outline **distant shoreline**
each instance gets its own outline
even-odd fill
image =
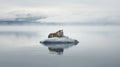
[[[42,22],[23,22],[19,21],[15,22],[14,20],[14,22],[10,21],[6,22],[0,22],[0,26],[5,25],[62,25],[60,26],[69,25],[86,25],[95,26],[93,25],[97,26],[101,25],[99,26],[104,25],[120,25],[120,23],[109,23],[111,22],[102,23],[98,22],[100,23],[95,22],[91,22],[85,23],[87,22],[83,23],[78,22],[72,23],[65,23],[61,22],[63,23],[57,22],[48,22],[42,23],[44,22],[40,23]]]

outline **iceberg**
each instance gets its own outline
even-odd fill
[[[40,43],[47,47],[48,47],[48,49],[51,54],[55,54],[59,55],[63,54],[64,50],[65,49],[66,49],[78,44],[79,42],[77,40],[66,37],[52,37],[54,38],[50,38],[40,41]]]
[[[45,44],[75,44],[79,43],[77,40],[66,37],[52,37],[54,38],[49,38],[42,41],[40,41],[40,43]]]

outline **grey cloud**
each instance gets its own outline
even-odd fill
[[[1,7],[0,8],[9,8],[16,7],[20,8],[25,7],[30,7],[28,8],[32,7],[36,8],[34,7],[43,7],[58,6],[69,6],[73,5],[74,6],[76,4],[78,4],[79,7],[82,3],[83,4],[89,6],[90,6],[98,8],[106,9],[113,10],[120,10],[119,8],[120,4],[119,5],[120,1],[118,0],[9,0],[11,1],[7,0],[0,0],[0,5]]]

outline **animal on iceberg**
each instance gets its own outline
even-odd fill
[[[46,39],[42,41],[40,41],[40,43],[45,44],[76,44],[80,42],[76,41],[78,40],[72,39],[64,35],[63,30],[60,30],[54,33],[50,33],[48,36],[48,39]]]

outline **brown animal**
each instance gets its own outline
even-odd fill
[[[50,33],[48,36],[48,38],[59,37],[63,37],[64,35],[63,30],[60,30],[54,33]]]

